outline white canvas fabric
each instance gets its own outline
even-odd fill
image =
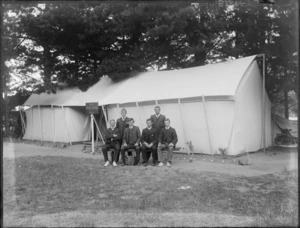
[[[252,56],[244,58],[231,61],[184,69],[176,70],[141,73],[120,83],[119,87],[100,101],[99,104],[119,104],[137,101],[160,100],[169,99],[194,97],[203,95],[208,96],[234,96],[239,83],[247,68],[249,66],[256,56]]]
[[[85,102],[97,102],[101,105],[114,104],[120,104],[130,102],[184,98],[199,96],[234,96],[239,83],[248,66],[249,66],[256,56],[251,56],[245,58],[219,63],[184,69],[153,72],[145,72],[115,84],[109,77],[102,77],[100,81],[86,91],[82,92],[76,88],[60,90],[55,94],[49,94],[45,93],[39,94],[32,94],[24,105],[47,105],[70,106],[85,106]]]
[[[178,141],[177,146],[181,147],[182,151],[187,151],[186,141],[192,141],[195,153],[216,154],[220,154],[220,149],[227,149],[230,156],[248,151],[255,151],[263,147],[262,138],[262,116],[263,112],[262,101],[262,78],[256,61],[251,61],[248,66],[245,66],[244,72],[239,76],[239,80],[233,88],[231,92],[225,95],[234,95],[234,100],[206,100],[205,104],[207,116],[204,110],[204,103],[200,100],[185,102],[179,105],[178,101],[163,102],[162,100],[158,100],[158,104],[161,108],[161,113],[171,120],[171,126],[176,129],[178,136]],[[127,103],[121,107],[126,107],[129,117],[135,118],[135,123],[141,130],[146,127],[145,121],[154,113],[155,101],[154,103],[145,105],[132,103]],[[271,104],[265,91],[266,100],[265,107],[265,147],[272,146],[271,115]],[[108,108],[108,118],[118,118],[121,110],[114,105],[109,105]],[[197,96],[201,96],[201,91]],[[108,100],[109,97],[103,98]],[[225,93],[217,93],[220,95]]]
[[[90,122],[89,116],[85,114],[84,109],[83,110],[66,107],[63,108],[59,107],[54,107],[53,109],[50,107],[40,107],[40,109],[36,106],[32,108],[25,111],[26,115],[27,123],[24,139],[57,142],[63,142],[68,143],[72,142],[87,141],[90,137],[91,132],[89,126],[90,126]]]
[[[220,149],[227,148],[229,155],[233,155],[248,151],[255,151],[263,147],[262,138],[263,127],[262,120],[264,109],[262,105],[262,78],[254,55],[245,58],[204,66],[178,70],[140,73],[134,77],[115,83],[108,77],[102,77],[100,81],[85,92],[81,92],[77,89],[68,89],[58,92],[54,95],[43,94],[39,95],[33,95],[26,101],[25,105],[57,105],[66,107],[64,112],[57,108],[55,112],[55,123],[54,127],[48,123],[43,124],[43,140],[83,141],[88,139],[90,135],[89,124],[89,116],[83,112],[76,110],[75,106],[84,107],[87,102],[97,102],[101,105],[106,105],[108,119],[116,119],[120,117],[121,108],[125,107],[127,111],[127,116],[135,119],[135,125],[139,126],[141,131],[146,127],[146,120],[153,114],[156,103],[161,107],[161,113],[171,120],[171,126],[175,128],[178,135],[177,147],[181,147],[182,151],[187,151],[186,141],[192,141],[195,153],[204,153],[209,154],[220,153]],[[33,117],[31,121],[31,110],[26,111],[28,126],[25,137],[39,139],[41,130],[37,108],[33,108]],[[266,96],[265,109],[265,147],[272,146],[272,137],[271,104],[265,91]],[[49,121],[50,115],[46,109],[42,114],[42,121]],[[202,95],[205,99],[205,110],[203,100]],[[52,133],[55,132],[55,140]]]

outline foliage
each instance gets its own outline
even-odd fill
[[[249,7],[238,7],[229,12],[229,29],[234,35],[231,39],[227,40],[227,44],[223,50],[225,55],[237,57],[247,56],[262,53],[266,53],[266,87],[271,101],[276,102],[277,95],[283,91],[295,91],[298,95],[298,78],[297,69],[298,65],[297,61],[298,57],[298,33],[297,35],[298,28],[294,23],[298,22],[297,15],[298,2],[294,1],[287,1],[291,3],[287,5],[279,3],[271,7],[256,5]]]
[[[107,75],[116,81],[132,76],[136,73],[153,69],[164,70],[198,66],[213,62],[261,53],[265,53],[267,66],[266,87],[272,101],[277,102],[278,95],[284,91],[294,91],[298,95],[298,86],[297,61],[298,57],[297,36],[298,27],[296,26],[298,5],[296,1],[288,1],[286,5],[280,3],[270,6],[262,4],[255,4],[246,7],[222,8],[216,10],[212,8],[184,2],[171,3],[167,2],[156,3],[126,2],[113,3],[105,2],[51,3],[39,4],[35,3],[25,4],[4,4],[3,44],[5,61],[14,59],[18,62],[13,66],[4,67],[6,76],[12,73],[24,81],[28,90],[39,92],[43,91],[54,92],[62,83],[85,90],[98,81],[103,75]],[[32,74],[41,74],[42,81],[32,79]],[[24,87],[24,83],[19,86]]]

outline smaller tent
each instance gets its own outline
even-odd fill
[[[25,111],[26,115],[27,125],[25,134],[23,139],[34,140],[48,141],[55,142],[65,142],[70,143],[74,142],[85,141],[90,138],[90,132],[89,125],[90,121],[89,117],[84,114],[85,110],[79,107],[75,108],[65,107],[59,107],[55,106],[49,107],[41,106],[33,106],[33,107]]]
[[[274,131],[275,135],[276,138],[276,134],[281,134],[283,130],[289,129],[292,136],[296,138],[298,138],[298,121],[296,120],[290,120],[280,116],[276,114],[274,114],[272,115],[274,122],[275,127]]]

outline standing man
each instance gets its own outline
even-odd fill
[[[170,167],[171,167],[171,162],[173,151],[177,142],[178,142],[178,138],[176,132],[174,128],[170,127],[170,121],[169,119],[165,119],[165,128],[162,129],[159,136],[158,143],[158,158],[159,162],[158,167],[164,166],[163,165],[163,156],[162,151],[167,150],[167,166]]]
[[[105,161],[104,167],[105,165],[105,167],[109,165],[108,154],[109,153],[107,153],[109,149],[114,149],[114,155],[113,162],[113,166],[116,167],[117,165],[116,163],[119,152],[120,146],[119,142],[120,138],[120,135],[119,130],[115,125],[115,121],[116,120],[112,119],[110,121],[110,128],[107,129],[105,137],[105,144],[102,150]]]
[[[150,157],[151,152],[152,153],[152,157],[154,160],[154,154],[156,154],[157,146],[157,135],[154,128],[152,126],[152,121],[151,119],[147,119],[146,124],[147,122],[147,128],[143,129],[141,141],[142,145],[142,154],[143,160],[142,164],[145,166],[149,165],[148,164],[148,161]]]
[[[120,145],[122,145],[122,141],[124,133],[125,128],[128,128],[128,122],[129,118],[125,115],[127,115],[127,110],[123,108],[121,111],[121,117],[118,119],[117,120],[116,126],[119,130],[120,134],[120,142],[119,140]],[[117,158],[117,162],[119,162],[119,157],[120,153],[119,153]]]
[[[153,127],[155,130],[157,139],[161,131],[164,127],[165,116],[161,114],[160,115],[160,110],[161,110],[159,106],[157,106],[153,109],[155,110],[155,114],[150,116],[151,121],[152,119]],[[153,160],[153,166],[154,166],[158,163],[158,159],[157,152],[156,150],[154,154],[152,154]],[[157,148],[157,145],[156,146]]]
[[[140,155],[140,144],[141,136],[139,127],[135,126],[134,125],[134,120],[133,118],[129,118],[128,122],[129,126],[128,128],[125,128],[123,138],[123,143],[121,147],[122,163],[123,161],[122,165],[125,165],[125,151],[127,151],[129,149],[135,149],[136,151],[136,156],[135,160],[134,165],[137,165],[139,161]]]

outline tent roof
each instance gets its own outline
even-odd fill
[[[72,106],[84,106],[86,102],[97,102],[101,105],[110,104],[119,104],[131,102],[137,102],[153,100],[159,100],[181,98],[197,97],[202,95],[209,96],[234,96],[236,91],[243,76],[247,69],[255,59],[256,55],[251,56],[230,61],[183,69],[164,71],[146,72],[140,73],[135,76],[117,83],[112,82],[110,78],[106,77],[102,77],[100,81],[90,88],[86,92],[82,92],[78,89],[68,89],[59,91],[55,94],[48,94],[44,93],[39,95],[33,93],[24,105],[49,105]]]
[[[85,103],[90,102],[97,102],[101,101],[104,97],[117,87],[118,87],[117,83],[113,83],[109,77],[102,77],[100,81],[91,87],[85,92],[83,92],[77,88],[69,88],[57,91],[56,94],[49,94],[45,93],[37,94],[32,94],[23,105],[45,105],[68,106],[85,106]]]

